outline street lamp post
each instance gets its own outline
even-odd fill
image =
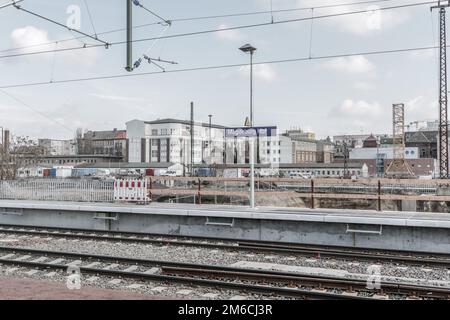
[[[209,150],[209,159],[210,157],[209,164],[210,170],[209,174],[211,174],[211,169],[213,157],[212,152],[212,119],[213,115],[209,114],[211,115],[208,115],[209,119],[209,140],[208,144]]]
[[[253,119],[254,121],[253,106],[253,56],[254,52],[258,49],[249,44],[247,44],[243,46],[238,49],[242,51],[242,52],[251,54],[250,55],[250,126],[254,126]]]
[[[209,119],[209,141],[208,145],[209,143],[210,153],[210,157],[212,157],[212,151],[211,147],[212,139],[212,119],[213,115],[208,115]]]
[[[253,128],[254,124],[253,103],[253,54],[258,49],[249,44],[247,44],[239,48],[242,52],[250,54],[250,122],[245,125]],[[253,142],[254,137],[249,137],[249,149],[250,153],[249,157],[250,167],[250,206],[253,210],[255,207],[255,178],[254,171],[255,167],[254,162],[254,140]]]

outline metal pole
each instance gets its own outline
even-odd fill
[[[191,148],[190,153],[191,154],[190,165],[191,166],[190,171],[191,176],[193,176],[194,157],[194,102],[191,102],[191,121],[190,119],[191,125],[190,131],[191,135],[191,139],[190,144]]]
[[[439,174],[441,179],[449,179],[449,157],[448,134],[448,113],[447,109],[448,105],[447,96],[447,62],[446,53],[447,49],[446,32],[446,7],[450,6],[449,2],[440,0],[437,6],[431,7],[431,10],[435,9],[439,9],[440,49],[440,78],[439,85],[440,89],[439,96],[439,146],[438,144],[439,152]]]
[[[126,7],[127,15],[127,62],[126,67],[125,69],[129,72],[133,71],[132,52],[132,38],[133,40],[132,33],[132,7],[133,5],[132,0],[126,0],[126,4],[127,8]]]
[[[254,126],[253,120],[253,53],[255,52],[251,51],[250,54],[250,125],[253,126]]]
[[[253,210],[255,207],[255,179],[254,172],[255,168],[254,163],[254,140],[251,136],[249,141],[250,147],[250,206]]]
[[[254,149],[254,141],[252,136],[250,139],[250,196],[250,205],[253,210],[255,207],[255,175],[254,170],[255,172]],[[253,109],[253,50],[250,53],[250,123],[252,127],[254,126]]]
[[[212,115],[209,115],[209,142],[208,147],[209,145],[210,161],[210,166],[212,163]]]
[[[449,155],[448,144],[448,126],[447,103],[447,79],[446,56],[446,11],[445,7],[441,7],[440,10],[440,98],[439,96],[440,104],[440,108],[439,121],[440,125],[439,129],[440,153],[440,177],[444,179],[448,178]]]

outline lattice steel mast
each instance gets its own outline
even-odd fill
[[[449,163],[448,129],[448,115],[447,84],[447,70],[446,47],[446,8],[450,6],[449,0],[439,2],[438,6],[431,7],[431,10],[439,8],[440,39],[440,81],[439,104],[439,172],[440,178],[448,179]]]

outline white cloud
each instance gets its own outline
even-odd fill
[[[13,30],[11,34],[11,38],[13,46],[21,48],[21,47],[34,46],[46,43],[51,42],[48,36],[48,32],[44,30],[39,29],[32,26],[26,26],[26,27]]]
[[[226,40],[231,41],[241,41],[246,38],[245,37],[240,31],[236,30],[227,30],[223,31],[217,32],[217,37],[220,37],[218,38]],[[225,24],[220,24],[222,25],[219,25],[218,29],[225,29],[229,27],[229,26]]]
[[[354,74],[358,74],[372,72],[375,70],[375,66],[368,59],[363,56],[358,55],[360,56],[342,57],[333,59],[325,63],[325,67],[340,72]]]
[[[409,19],[409,15],[403,10],[379,10],[380,7],[373,5],[345,5],[347,6],[342,6],[317,9],[314,12],[315,16],[319,16],[333,14],[339,14],[348,12],[370,10],[366,13],[345,15],[321,19],[320,21],[334,27],[337,27],[340,31],[357,35],[362,35],[373,34],[385,31],[403,23]],[[324,0],[319,3],[315,0],[297,0],[295,4],[299,7],[309,7],[335,5],[337,0]]]
[[[54,44],[55,41],[50,38],[47,31],[33,26],[25,26],[27,27],[17,28],[11,32],[11,41],[14,48],[19,48],[16,52],[23,53],[55,50],[75,47],[80,47],[80,43],[76,41],[69,41],[62,43]],[[94,64],[98,57],[98,48],[91,48],[89,49],[71,50],[63,52],[58,52],[56,55],[57,62],[61,59],[68,63],[79,64],[90,66]],[[54,55],[52,52],[47,54],[42,54],[26,56],[26,60],[41,59],[49,60],[53,59]]]
[[[269,82],[276,80],[277,76],[275,70],[271,65],[265,64],[259,64],[253,66],[253,74],[256,79],[263,80]],[[250,66],[246,66],[239,69],[239,73],[243,76],[248,76],[250,71]]]

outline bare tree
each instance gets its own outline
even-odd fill
[[[6,155],[6,161],[1,164],[6,163],[4,172],[5,172],[3,179],[15,179],[17,176],[17,172],[19,168],[23,168],[27,166],[35,166],[39,164],[39,157],[45,154],[45,149],[39,146],[37,141],[33,139],[28,136],[13,136],[11,141],[9,150],[7,150]]]

